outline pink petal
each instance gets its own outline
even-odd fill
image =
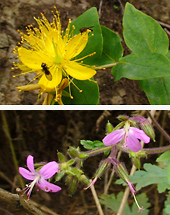
[[[46,180],[42,178],[38,181],[37,186],[41,187],[40,188],[40,189],[46,192],[57,192],[61,190],[61,187],[58,186],[53,184],[46,181]]]
[[[129,135],[132,135],[138,139],[142,140],[144,143],[149,143],[150,141],[150,137],[147,136],[144,131],[134,127],[130,127],[129,130]]]
[[[27,165],[28,169],[32,172],[35,172],[34,165],[34,160],[33,162],[34,158],[34,157],[30,155],[27,157]]]
[[[127,148],[134,152],[136,152],[140,150],[141,150],[142,146],[141,148],[141,144],[137,138],[131,135],[128,135],[126,139]]]
[[[19,173],[25,178],[29,180],[34,180],[36,176],[35,175],[35,174],[22,167],[19,167]]]
[[[55,173],[59,171],[59,166],[55,161],[51,161],[53,162],[50,162],[45,165],[40,169],[39,173],[42,177],[43,176],[44,179],[48,179],[52,177]]]
[[[119,129],[117,130],[116,130],[112,132],[106,136],[104,137],[103,141],[106,146],[108,146],[116,144],[121,140],[123,139],[125,133],[125,129]]]

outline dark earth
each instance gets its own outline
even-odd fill
[[[0,136],[1,140],[0,161],[0,188],[10,192],[16,195],[16,188],[21,186],[19,180],[18,168],[16,171],[13,160],[13,156],[10,145],[12,143],[15,153],[17,162],[19,166],[25,167],[27,155],[31,155],[35,157],[35,162],[41,162],[58,161],[57,152],[63,152],[66,156],[66,152],[69,146],[80,146],[83,151],[86,151],[80,145],[80,140],[97,140],[101,141],[105,135],[105,126],[108,120],[115,126],[119,123],[117,116],[122,114],[130,116],[135,115],[140,115],[147,117],[146,111],[115,111],[101,111],[81,110],[77,111],[73,110],[59,111],[30,111],[26,110],[22,111],[16,111],[10,110],[8,111],[0,111]],[[42,191],[37,192],[35,187],[32,193],[30,204],[34,204],[36,207],[41,209],[45,214],[50,215],[97,215],[98,212],[92,195],[90,189],[83,191],[84,185],[80,182],[72,198],[69,194],[68,186],[65,185],[64,178],[55,184],[62,187],[62,191],[55,193],[46,193]],[[162,213],[166,193],[159,194],[156,188],[156,184],[140,190],[138,194],[145,192],[147,195],[151,204],[149,215],[161,215]],[[92,178],[100,162],[104,157],[104,155],[98,155],[88,159],[84,162],[83,169],[88,177]],[[14,214],[18,215],[35,214],[33,213],[27,213],[22,211],[22,207],[17,206],[16,203],[12,206],[4,203],[4,198],[0,195],[0,215]],[[170,116],[168,111],[156,111],[154,116],[167,132],[170,132],[169,125]],[[151,142],[144,147],[156,147],[170,145],[167,141],[154,126],[156,134],[156,142]],[[107,180],[107,174],[105,174],[95,183],[95,187],[98,197],[104,192],[104,185]],[[119,178],[115,174],[108,191],[109,194],[115,193],[116,194],[125,189],[123,186],[114,184],[114,181]],[[126,154],[122,153],[120,161],[124,162],[128,171],[130,172],[132,162]],[[141,160],[142,164],[147,163],[155,164],[157,155],[151,155]],[[115,213],[109,209],[105,210],[103,204],[102,206],[105,215],[113,215]],[[134,201],[130,194],[128,199],[130,204]],[[24,185],[29,182],[24,179]],[[110,169],[108,175],[109,177],[112,169]]]
[[[122,20],[125,3],[128,1],[122,0],[104,0],[106,1],[98,0],[51,0],[47,1],[43,0],[42,1],[34,0],[27,1],[23,0],[0,0],[0,76],[0,104],[7,105],[20,105],[41,104],[42,101],[37,102],[37,91],[27,92],[20,92],[14,87],[24,85],[33,79],[33,74],[29,74],[25,76],[20,76],[16,78],[13,78],[14,73],[15,75],[20,71],[15,71],[11,70],[12,63],[16,60],[16,56],[12,52],[15,47],[20,40],[20,36],[16,29],[18,29],[24,33],[27,25],[31,24],[35,25],[36,23],[33,17],[39,17],[42,11],[49,20],[53,19],[51,11],[55,5],[59,11],[63,28],[64,29],[68,22],[68,17],[73,20],[91,7],[95,7],[99,10],[100,24],[109,28],[118,34],[122,39],[122,43],[124,50],[124,55],[131,53],[125,45],[123,41],[122,30]],[[124,78],[117,82],[115,82],[110,70],[110,69],[103,71],[98,71],[94,78],[98,82],[100,91],[100,104],[105,105],[111,104],[116,105],[136,105],[149,104],[144,92],[141,91],[139,87],[138,81],[134,81],[125,79]],[[170,24],[170,2],[167,0],[157,1],[159,0],[142,0],[136,1],[132,0],[128,2],[133,4],[136,8],[153,17],[153,18],[166,24]]]

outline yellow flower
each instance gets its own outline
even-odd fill
[[[80,80],[86,80],[91,78],[95,75],[96,71],[92,67],[83,64],[83,59],[92,55],[96,53],[92,53],[80,59],[74,58],[78,55],[83,51],[87,44],[89,36],[88,34],[92,29],[88,29],[78,34],[73,36],[73,32],[75,28],[74,25],[70,26],[71,22],[70,19],[65,32],[62,31],[61,28],[60,18],[57,9],[54,15],[53,21],[51,24],[42,13],[42,18],[34,19],[37,21],[39,28],[33,28],[33,26],[28,26],[26,34],[20,32],[22,40],[20,46],[15,49],[15,54],[16,52],[21,63],[14,63],[15,68],[19,68],[22,72],[21,74],[25,75],[27,73],[36,72],[38,76],[34,79],[39,78],[38,84],[41,88],[41,92],[45,92],[49,93],[54,92],[56,93],[56,98],[58,101],[58,89],[61,89],[62,81],[64,78],[68,79],[68,85],[72,81],[71,77]],[[17,88],[23,90],[25,89],[22,86]]]

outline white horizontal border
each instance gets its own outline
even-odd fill
[[[0,110],[170,110],[170,105],[0,105]]]

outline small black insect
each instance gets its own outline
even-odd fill
[[[93,28],[95,26],[90,26],[92,27],[84,27],[79,30],[81,33],[82,35],[82,33],[87,31],[88,30],[94,31],[90,28]]]
[[[52,80],[52,76],[46,64],[47,63],[42,63],[41,66],[45,74],[46,78],[50,81]]]

